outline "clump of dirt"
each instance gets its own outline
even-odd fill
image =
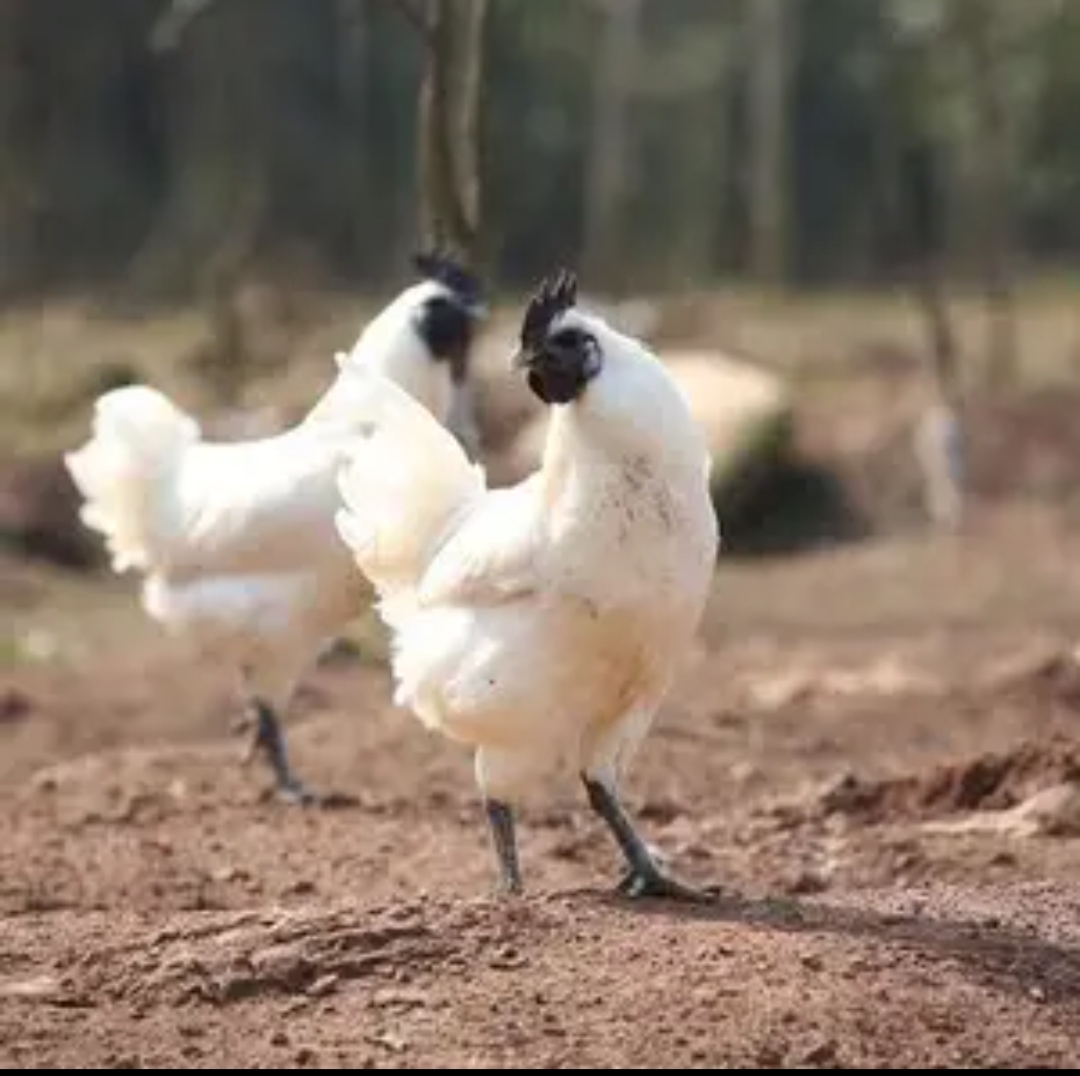
[[[927,774],[870,781],[848,774],[821,793],[815,804],[815,811],[824,815],[841,814],[867,825],[910,820],[921,821],[956,813],[980,810],[1004,810],[1015,806],[1040,789],[1063,783],[1080,781],[1080,745],[1061,736],[1037,743],[1023,743],[1011,752],[984,755],[969,761],[944,765]]]
[[[33,699],[25,692],[16,687],[0,687],[0,725],[11,724],[25,719],[30,716],[33,709]]]
[[[410,968],[413,975],[440,964],[453,953],[445,937],[438,936],[415,908],[407,904],[374,911],[362,924],[347,910],[322,913],[297,912],[233,913],[209,920],[195,928],[165,928],[134,947],[85,955],[78,963],[80,992],[145,1005],[161,1002],[176,1006],[203,1001],[218,1006],[271,995],[321,997],[336,993],[344,983],[360,980],[393,984],[400,968]]]
[[[1014,700],[1035,701],[1061,706],[1071,711],[1080,711],[1080,660],[1075,652],[1059,650],[1047,650],[1041,653],[1022,654],[1013,662],[998,668],[987,677],[983,686],[993,696]]]
[[[1057,385],[1020,394],[982,397],[974,400],[969,407],[968,431],[970,480],[973,488],[980,496],[998,498],[1022,491],[1030,496],[1056,498],[1073,496],[1080,478],[1080,429],[1076,422],[1077,409],[1080,405],[1080,389]]]
[[[0,546],[6,545],[21,555],[48,561],[70,568],[86,570],[101,566],[104,562],[101,544],[82,524],[79,518],[80,498],[59,454],[9,459],[0,468]]]

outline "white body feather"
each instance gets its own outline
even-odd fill
[[[444,419],[452,406],[454,391],[446,363],[435,363],[407,320],[411,311],[436,284],[426,282],[407,290],[368,326],[348,356],[339,356],[337,380],[301,424],[279,435],[240,443],[203,442],[198,424],[157,391],[139,385],[107,392],[96,403],[91,440],[67,457],[68,468],[83,497],[82,521],[103,534],[116,572],[135,570],[144,575],[143,604],[149,615],[169,629],[190,634],[250,670],[252,689],[276,706],[284,706],[302,668],[321,642],[363,611],[371,590],[359,576],[333,525],[339,499],[335,480],[343,448],[360,422],[350,368],[367,366],[403,384],[433,422]]]
[[[486,795],[512,802],[546,768],[562,761],[613,780],[645,732],[698,626],[710,584],[719,537],[708,489],[709,455],[677,385],[647,350],[593,318],[587,327],[600,340],[606,362],[604,373],[575,404],[553,409],[542,468],[513,489],[489,490],[456,444],[394,386],[356,371],[370,391],[373,434],[351,446],[340,484],[344,503],[337,525],[362,571],[380,591],[380,612],[392,630],[396,701],[451,738],[477,747],[477,777]],[[403,477],[398,483],[384,480],[393,469]]]

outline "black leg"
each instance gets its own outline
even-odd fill
[[[297,778],[289,765],[284,737],[278,720],[272,707],[264,701],[256,698],[252,702],[256,720],[253,741],[251,747],[252,753],[262,751],[266,756],[274,775],[279,795],[288,802],[304,805],[315,803],[318,797]]]
[[[500,891],[510,894],[520,894],[523,887],[517,851],[514,820],[512,811],[506,804],[495,800],[485,800],[485,807],[494,845],[499,862],[500,880]]]
[[[662,897],[704,903],[714,900],[710,895],[678,882],[664,874],[631,822],[615,795],[600,782],[582,774],[591,807],[610,828],[629,866],[629,872],[619,887],[619,891],[630,897]]]

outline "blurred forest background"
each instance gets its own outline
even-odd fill
[[[665,303],[650,323],[659,335],[750,355],[791,375],[797,361],[907,357],[922,374],[925,434],[952,479],[994,484],[1020,430],[1072,430],[1071,407],[1057,389],[1032,412],[993,413],[984,453],[953,460],[960,383],[1000,395],[1032,371],[1072,379],[1080,342],[1071,278],[1080,247],[1080,3],[1057,0],[184,0],[0,0],[0,416],[7,427],[0,451],[70,442],[85,431],[91,394],[135,372],[171,389],[172,356],[210,375],[214,402],[311,401],[312,381],[283,388],[287,371],[315,353],[324,378],[328,341],[307,331],[330,317],[311,297],[346,294],[355,300],[332,346],[349,344],[361,322],[357,304],[398,288],[416,245],[437,239],[479,265],[497,296],[512,300],[558,262],[577,266],[590,293]],[[879,412],[857,440],[910,444],[911,416]],[[1058,494],[1071,445],[1048,470],[1043,449],[1034,473]],[[73,296],[114,321],[107,337],[72,313]],[[185,311],[152,336],[127,331],[164,310]],[[877,379],[884,407],[896,403],[895,383]],[[259,370],[277,384],[260,394]]]
[[[1080,5],[1054,0],[446,0],[449,10],[481,13],[483,46],[478,137],[486,252],[498,282],[525,286],[554,262],[568,257],[584,266],[594,287],[660,288],[735,278],[804,285],[878,282],[904,271],[918,243],[939,245],[954,274],[1009,278],[1018,261],[1061,266],[1080,254],[1080,141],[1072,135],[1080,107]],[[241,247],[254,260],[357,284],[378,282],[417,240],[417,99],[426,50],[413,18],[422,5],[386,0],[6,0],[0,4],[0,278],[5,294],[110,285],[148,298],[185,297],[225,248]]]

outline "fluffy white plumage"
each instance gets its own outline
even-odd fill
[[[505,888],[520,888],[509,805],[549,766],[566,762],[581,771],[594,806],[612,826],[629,861],[633,891],[685,894],[685,888],[667,882],[615,800],[618,776],[649,727],[677,666],[695,636],[709,589],[720,535],[708,490],[709,456],[682,392],[658,360],[637,341],[564,302],[525,361],[532,371],[563,359],[582,384],[574,399],[552,409],[542,466],[531,478],[511,489],[490,490],[456,443],[394,385],[358,368],[348,375],[362,385],[371,427],[350,447],[340,483],[344,505],[337,523],[361,570],[379,591],[379,611],[392,631],[396,702],[414,712],[426,725],[476,749],[477,779],[489,809]]]
[[[337,379],[302,422],[279,435],[243,442],[206,442],[196,421],[154,388],[133,385],[108,392],[96,401],[91,439],[65,459],[83,499],[82,520],[104,536],[116,572],[135,570],[143,575],[142,600],[146,613],[170,630],[189,634],[241,668],[260,723],[259,746],[268,749],[283,791],[308,798],[289,770],[274,713],[285,707],[302,672],[325,641],[363,611],[371,595],[336,532],[333,515],[340,504],[335,480],[342,451],[364,416],[356,409],[354,370],[367,369],[402,386],[433,423],[450,418],[461,383],[453,379],[448,361],[436,361],[417,326],[417,310],[450,294],[441,282],[427,280],[406,289],[365,328],[349,355],[339,354]]]

